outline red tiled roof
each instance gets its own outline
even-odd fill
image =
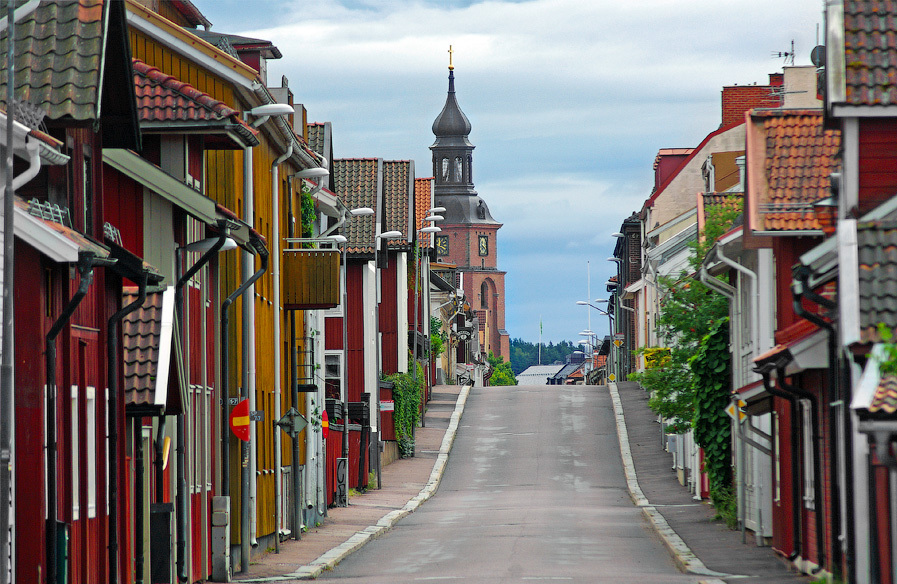
[[[139,114],[141,121],[214,121],[238,116],[238,112],[194,87],[135,58],[132,62]]]
[[[853,105],[897,105],[897,22],[897,3],[892,0],[846,0],[844,4],[844,30],[846,102]]]
[[[891,375],[883,376],[876,390],[868,408],[869,413],[881,413],[894,414],[897,410],[897,376]]]
[[[420,229],[423,225],[423,220],[427,217],[427,212],[432,206],[432,186],[433,178],[415,178],[415,221],[414,225],[416,229]],[[422,234],[420,238],[421,247],[429,247],[431,239],[428,234]]]
[[[139,309],[127,315],[122,324],[125,391],[125,402],[128,409],[163,411],[165,403],[160,403],[155,394],[156,380],[160,356],[160,346],[162,323],[163,292],[147,293],[146,299]],[[137,287],[124,288],[123,301],[126,306],[137,299]]]
[[[764,171],[766,196],[759,200],[760,225],[767,231],[817,230],[821,228],[812,209],[814,203],[830,195],[830,174],[838,168],[839,162],[836,157],[840,146],[840,132],[823,128],[823,118],[821,110],[755,110],[750,114],[756,125],[762,124],[762,134],[765,138],[765,150]]]

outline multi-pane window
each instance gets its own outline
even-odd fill
[[[72,473],[71,477],[72,511],[72,519],[77,521],[80,517],[80,479],[79,448],[80,442],[78,396],[78,386],[72,385],[71,390],[71,468]]]
[[[803,494],[804,506],[808,509],[815,509],[814,450],[814,445],[812,437],[812,406],[810,400],[806,399],[800,399],[800,404],[802,428],[803,458]]]
[[[329,352],[325,354],[324,372],[325,392],[327,398],[332,399],[341,400],[342,360],[342,353],[338,352]]]
[[[96,518],[97,482],[97,468],[96,464],[97,444],[97,422],[96,391],[95,387],[86,387],[86,422],[85,427],[87,478],[87,518]]]

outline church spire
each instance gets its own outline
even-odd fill
[[[454,77],[453,48],[449,46],[449,66],[448,91],[444,107],[433,123],[432,130],[436,139],[431,147],[433,164],[434,184],[434,194],[439,205],[446,207],[445,218],[446,223],[462,224],[471,223],[497,223],[492,217],[484,201],[477,195],[473,180],[473,146],[468,139],[471,129],[471,123],[459,107],[455,91]]]

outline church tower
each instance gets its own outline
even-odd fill
[[[436,139],[431,148],[433,164],[435,205],[445,207],[444,220],[439,225],[442,230],[436,237],[436,249],[438,261],[456,264],[462,280],[460,285],[479,316],[481,337],[484,341],[485,350],[504,357],[507,362],[510,358],[509,336],[505,328],[505,299],[504,272],[498,269],[497,252],[497,234],[502,225],[493,218],[485,202],[474,189],[473,174],[473,147],[468,138],[472,126],[456,100],[454,72],[450,47],[449,79],[448,92],[445,105],[433,124],[432,129]]]

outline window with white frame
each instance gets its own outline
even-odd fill
[[[79,429],[78,386],[71,386],[71,474],[72,512],[72,519],[77,521],[80,517],[80,509],[79,505],[80,497],[80,476],[79,453]]]
[[[774,502],[778,503],[781,499],[781,470],[780,447],[780,443],[778,429],[779,427],[778,412],[774,411],[772,412],[773,424],[773,433],[772,431],[774,458],[775,462],[774,467]]]
[[[814,453],[815,445],[813,441],[812,422],[812,406],[810,400],[806,399],[800,399],[802,441],[803,447],[802,453],[803,461],[803,497],[805,509],[815,509],[815,480]]]
[[[327,398],[341,400],[342,370],[342,352],[329,351],[324,354],[324,372],[325,394]]]
[[[94,387],[86,387],[86,421],[85,436],[86,442],[87,502],[87,518],[96,518],[97,482],[97,470],[96,466],[97,442],[97,422],[96,391]]]

